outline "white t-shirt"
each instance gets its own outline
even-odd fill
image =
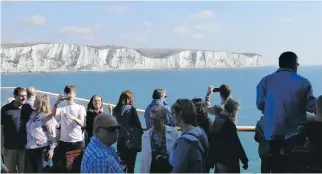
[[[65,113],[67,113],[77,117],[78,119],[86,121],[85,120],[86,111],[84,106],[77,104],[73,104],[71,105],[67,105],[63,107],[60,108],[61,133],[60,137],[60,141],[67,142],[76,142],[83,141],[83,135],[82,131],[81,126],[77,124],[74,120],[72,120],[65,116]]]

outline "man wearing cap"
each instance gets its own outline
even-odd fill
[[[93,136],[84,153],[81,165],[81,173],[124,173],[121,165],[121,161],[115,149],[112,145],[117,141],[119,129],[119,125],[115,117],[109,114],[101,113],[95,119],[93,125],[93,132],[94,136]]]

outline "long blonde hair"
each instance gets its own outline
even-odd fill
[[[40,112],[46,113],[47,114],[51,112],[50,103],[50,97],[46,94],[41,93],[37,93],[35,100],[36,103],[40,105],[40,109],[39,107]]]

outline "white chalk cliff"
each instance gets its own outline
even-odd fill
[[[1,50],[1,68],[2,72],[40,72],[63,71],[105,71],[124,70],[165,69],[205,68],[243,67],[257,67],[261,65],[262,61],[262,56],[257,54],[249,53],[236,53],[215,51],[199,50],[170,49],[166,50],[156,49],[138,49],[110,46],[85,46],[70,44],[53,44],[48,43],[44,44],[10,44],[2,45]]]

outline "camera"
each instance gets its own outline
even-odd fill
[[[214,87],[213,92],[219,92],[219,88],[215,88]]]

